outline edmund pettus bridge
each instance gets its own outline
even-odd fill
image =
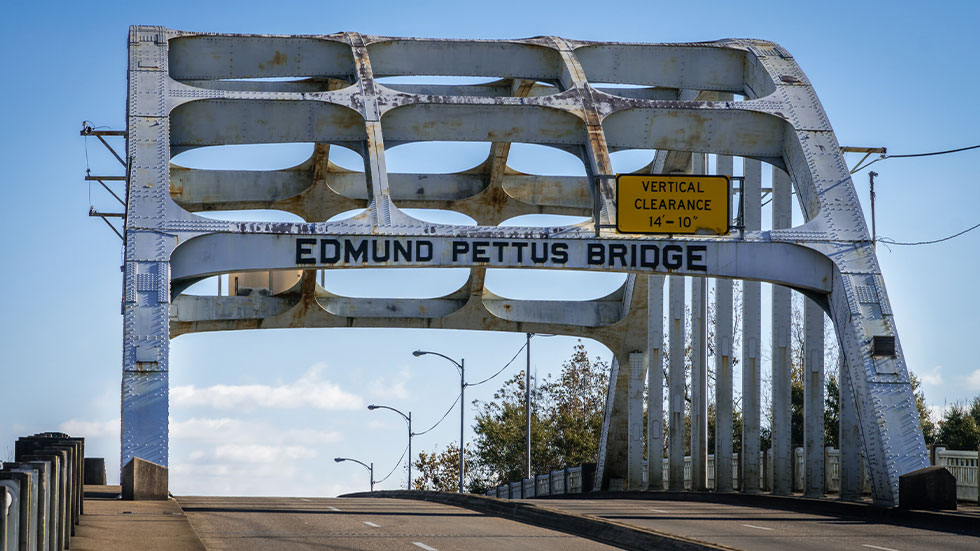
[[[767,540],[773,549],[809,542],[826,549],[844,532],[780,534],[785,526],[812,527],[816,510],[750,519],[748,511],[764,497],[820,507],[860,499],[863,463],[873,503],[853,503],[858,516],[900,505],[900,476],[930,466],[899,337],[871,237],[836,136],[811,84],[790,53],[771,41],[744,39],[678,44],[586,42],[552,36],[510,40],[449,40],[372,36],[351,32],[310,36],[212,34],[138,25],[130,30],[125,175],[122,401],[121,464],[137,458],[168,466],[169,340],[187,333],[249,329],[329,327],[418,328],[551,333],[595,339],[613,353],[593,495],[634,496],[625,501],[552,503],[584,526],[584,514],[680,535],[671,545],[700,545],[684,536],[727,546]],[[792,498],[795,455],[790,443],[791,294],[805,296],[803,495],[824,496],[824,319],[829,316],[841,354],[839,500]],[[582,301],[518,300],[497,296],[484,287],[487,268],[584,270],[627,273],[623,286],[607,296]],[[469,277],[459,290],[437,298],[389,298],[382,287],[366,298],[339,296],[317,282],[323,270],[367,268],[469,268]],[[190,169],[171,163],[173,156],[195,147],[293,142],[315,143],[311,158],[292,169],[261,171]],[[489,142],[489,157],[469,170],[448,174],[388,173],[385,149],[401,144],[434,141]],[[345,533],[406,529],[397,515],[400,500],[325,502],[265,503],[271,519],[294,509],[334,513],[364,509]],[[514,143],[544,145],[580,158],[586,177],[521,173],[507,164]],[[762,339],[771,340],[772,413],[770,461],[761,451]],[[199,215],[206,210],[276,209],[298,215],[304,222],[222,221]],[[653,150],[653,161],[640,171],[616,178],[609,155],[628,149]],[[930,532],[894,532],[856,548],[927,548]],[[248,501],[182,500],[189,515],[233,516]],[[689,485],[685,490],[685,341],[692,347]],[[476,226],[426,222],[404,209],[443,209],[468,215]],[[500,223],[525,214],[574,215],[582,221],[565,225],[513,226]],[[183,293],[191,284],[216,275],[228,276],[228,295],[194,296]],[[740,363],[741,449],[733,449],[733,363]],[[331,146],[347,147],[363,156],[364,171],[345,170],[330,161]],[[717,426],[714,449],[708,450],[708,370],[713,371]],[[642,545],[584,535],[592,540],[556,539],[557,548],[589,548],[597,540],[623,547]],[[771,335],[762,336],[762,282],[771,283]],[[691,498],[654,504],[634,498],[648,488]],[[194,526],[205,541],[221,539],[221,525],[198,519]],[[728,540],[675,523],[697,517]],[[725,496],[713,513],[695,505],[705,495]],[[381,78],[431,76],[433,83],[395,84]],[[487,82],[462,85],[444,77],[485,77]],[[713,204],[689,201],[711,186]],[[740,312],[733,303],[733,280],[741,280]],[[659,457],[667,439],[666,468],[643,457]],[[440,548],[439,540],[417,540],[414,548]],[[515,546],[546,548],[544,536]],[[703,215],[684,220],[683,204]],[[794,198],[803,223],[793,227]],[[764,202],[773,219],[763,224]]]

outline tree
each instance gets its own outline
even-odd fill
[[[910,378],[910,382],[915,400],[921,427],[926,445],[934,445],[936,442],[936,426],[931,420],[924,392],[921,388],[921,382],[915,374],[910,371],[909,374]]]
[[[830,374],[826,377],[825,384],[824,434],[825,446],[839,448],[840,397],[840,392],[841,386],[835,374]]]
[[[980,428],[969,410],[963,404],[955,404],[947,409],[940,424],[937,436],[937,442],[948,449],[959,450],[976,450],[980,444]],[[976,405],[976,399],[973,404]]]
[[[573,350],[572,357],[563,363],[561,373],[557,380],[547,379],[531,391],[533,408],[531,421],[532,445],[531,455],[532,471],[541,473],[558,468],[596,461],[608,383],[608,364],[597,358],[590,360],[583,344],[579,342]],[[518,480],[526,476],[525,435],[526,428],[524,372],[504,382],[490,402],[474,402],[479,408],[474,429],[476,433],[476,462],[482,474],[490,481]]]
[[[440,452],[430,452],[422,451],[414,461],[413,465],[419,475],[412,481],[412,488],[418,490],[430,490],[444,492],[456,492],[458,488],[459,456],[459,447],[457,443],[452,443]],[[475,493],[484,493],[489,487],[479,471],[470,468],[474,463],[474,454],[468,443],[464,448],[464,488],[468,491]]]

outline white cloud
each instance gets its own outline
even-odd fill
[[[59,425],[58,430],[71,435],[75,435],[88,438],[113,437],[119,438],[120,434],[120,418],[107,421],[89,421],[73,419],[64,422]]]
[[[304,446],[276,446],[257,444],[222,444],[208,451],[198,451],[190,453],[190,459],[196,463],[223,463],[227,462],[240,463],[260,463],[264,464],[277,463],[306,459],[311,459],[317,456],[317,451]]]
[[[920,381],[925,385],[936,386],[943,384],[943,379],[941,374],[942,366],[935,366],[934,368],[919,376]]]
[[[967,386],[970,390],[980,390],[980,369],[977,369],[965,377],[965,381]]]
[[[343,390],[337,385],[321,378],[320,374],[327,366],[323,363],[317,363],[294,382],[277,386],[256,384],[250,385],[216,385],[200,388],[190,385],[173,387],[170,392],[172,404],[179,407],[201,406],[219,409],[233,409],[239,411],[249,411],[259,408],[271,408],[294,409],[308,407],[323,410],[351,410],[363,408],[364,402],[361,397]]]
[[[259,441],[278,444],[286,444],[298,442],[309,444],[335,443],[343,440],[343,435],[338,432],[296,428],[284,430],[266,423],[230,418],[193,418],[183,421],[170,420],[170,437],[175,440],[183,440],[231,443],[247,443]]]
[[[406,399],[411,397],[406,385],[411,378],[411,371],[406,368],[402,368],[395,376],[384,376],[378,377],[372,380],[369,385],[371,395],[380,398],[389,398]]]

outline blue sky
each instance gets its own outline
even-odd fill
[[[492,2],[279,2],[54,2],[8,5],[0,25],[0,61],[4,131],[0,157],[6,178],[3,226],[0,347],[0,460],[10,455],[16,435],[61,427],[89,438],[89,455],[107,457],[111,479],[117,471],[121,325],[119,241],[99,220],[86,217],[89,204],[108,210],[113,199],[82,181],[87,155],[78,131],[84,119],[114,128],[124,127],[127,29],[129,24],[152,24],[193,31],[317,34],[345,31],[394,36],[508,38],[553,34],[575,39],[648,42],[682,42],[746,36],[776,41],[790,51],[810,78],[843,145],[884,146],[896,154],[941,150],[980,143],[980,114],[971,94],[980,84],[975,57],[980,45],[975,27],[980,11],[975,2],[839,2],[764,4],[697,2]],[[389,411],[368,412],[363,406],[374,401],[413,412],[419,429],[437,420],[456,396],[458,381],[451,365],[432,358],[412,358],[410,351],[423,347],[466,359],[472,377],[493,373],[522,345],[523,335],[413,330],[332,329],[225,333],[184,336],[172,341],[172,491],[182,494],[248,494],[331,495],[366,487],[366,476],[357,465],[332,463],[337,454],[375,462],[380,475],[391,469],[405,445],[403,422]],[[980,230],[941,245],[878,249],[909,367],[923,378],[928,401],[939,406],[980,394],[980,362],[972,348],[980,299],[975,289]],[[878,233],[902,242],[939,238],[980,222],[980,150],[941,157],[878,162]],[[496,274],[496,289],[518,296],[576,297],[615,287],[616,276],[529,278]],[[471,165],[481,152],[465,145],[434,155],[435,149],[390,151],[391,170],[450,170]],[[579,174],[582,164],[548,150],[516,147],[511,164]],[[556,370],[570,352],[574,339],[554,338],[536,340],[532,364],[540,374]],[[457,440],[456,413],[437,429],[416,441],[414,448],[431,450]],[[88,143],[92,173],[116,169],[97,143]],[[356,277],[335,276],[333,289],[354,294],[366,291]],[[447,281],[418,275],[405,284],[419,294]],[[254,161],[279,167],[303,152],[294,149]],[[468,392],[468,398],[486,398],[497,386],[489,384]],[[867,212],[867,174],[854,177]],[[182,159],[189,163],[235,162],[234,155],[226,159]],[[398,471],[382,487],[393,488],[405,482]],[[608,350],[590,341],[590,353],[608,358]],[[641,160],[623,155],[618,168],[627,169]]]

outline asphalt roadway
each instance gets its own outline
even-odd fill
[[[593,541],[460,508],[415,500],[367,498],[256,498],[234,497],[179,497],[177,500],[198,536],[209,551],[222,550],[381,550],[385,551],[516,550],[595,551],[615,549]]]
[[[839,550],[860,551],[968,551],[980,551],[980,537],[930,529],[867,521],[858,518],[838,517],[726,504],[680,501],[600,499],[596,500],[578,499],[531,500],[535,505],[549,509],[594,516],[705,542],[744,550],[777,551]]]

